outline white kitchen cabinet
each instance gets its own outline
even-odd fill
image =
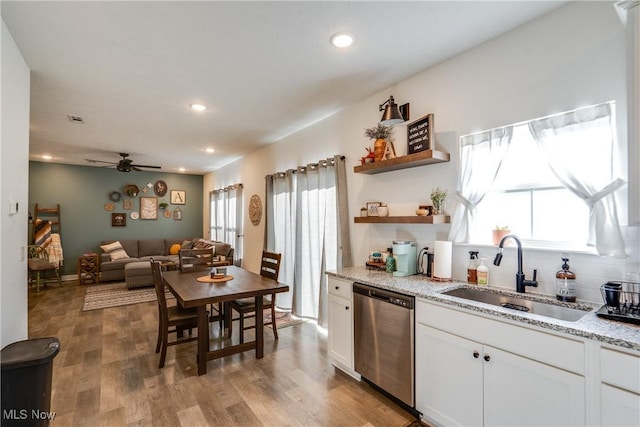
[[[585,385],[585,377],[569,372],[520,356],[484,345],[482,360],[484,379],[484,425],[494,426],[498,425],[563,426],[574,426],[585,425],[586,408]]]
[[[600,351],[600,378],[601,426],[640,426],[640,356],[604,347]]]
[[[332,360],[333,365],[355,378],[359,379],[360,377],[354,370],[353,327],[353,310],[352,283],[348,281],[329,276],[328,285],[329,300],[328,331],[328,349],[329,355]]]
[[[545,357],[538,353],[536,342],[551,345],[543,350],[552,353],[563,347],[577,363],[577,371],[581,370],[580,359],[584,360],[584,350],[574,342],[564,343],[565,339],[445,307],[418,301],[416,316],[416,409],[423,413],[426,420],[441,425],[585,425],[586,412],[585,379],[581,372],[573,372],[550,365]],[[532,349],[530,354],[517,348]],[[544,361],[535,360],[532,356],[540,356]],[[521,341],[523,335],[529,343]],[[558,363],[565,363],[561,356]]]
[[[417,323],[416,330],[416,364],[415,368],[416,382],[416,408],[428,418],[440,425],[454,425],[475,426],[482,425],[483,411],[483,375],[480,361],[482,346],[472,341]]]

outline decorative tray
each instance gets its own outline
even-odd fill
[[[233,279],[234,278],[232,275],[228,275],[220,277],[216,277],[212,278],[208,275],[206,276],[202,276],[195,279],[199,282],[206,283],[216,283],[229,281]]]

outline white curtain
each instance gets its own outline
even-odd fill
[[[448,240],[455,242],[468,242],[473,240],[477,233],[474,219],[476,207],[491,189],[508,149],[513,133],[513,126],[507,126],[461,137],[461,172],[459,188],[456,195],[460,202],[457,207],[453,218]]]
[[[243,188],[242,184],[235,184],[224,188],[212,191],[210,194],[210,235],[212,240],[228,243],[234,248],[234,264],[240,266],[242,262],[243,252],[242,242],[243,234],[242,227],[243,197]]]
[[[553,172],[565,187],[582,199],[589,207],[589,236],[587,244],[595,247],[599,255],[617,258],[624,258],[626,254],[617,214],[614,192],[625,184],[624,180],[613,177],[613,149],[615,140],[614,125],[614,103],[605,103],[553,116],[531,121],[528,126],[538,145],[545,154]]]
[[[320,162],[266,177],[266,227],[265,249],[283,254],[279,280],[290,285],[291,291],[286,295],[279,294],[276,301],[278,308],[289,309],[297,316],[316,319],[321,326],[326,325],[327,307],[327,287],[325,271],[351,266],[351,254],[348,215],[346,203],[346,172],[343,155],[320,161]]]

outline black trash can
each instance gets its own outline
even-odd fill
[[[0,350],[1,386],[2,426],[48,426],[50,421],[56,415],[50,411],[53,360],[59,351],[59,340],[54,337],[46,337],[26,340],[12,343]]]

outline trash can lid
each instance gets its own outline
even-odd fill
[[[47,337],[43,338],[38,338],[20,341],[9,344],[0,350],[0,365],[2,370],[9,369],[13,369],[48,363],[58,354],[60,345],[58,338],[54,337]]]

